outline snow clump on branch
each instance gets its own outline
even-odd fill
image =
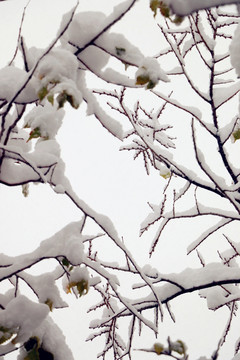
[[[232,66],[234,67],[239,78],[240,76],[240,24],[239,24],[236,29],[230,46],[230,57]]]

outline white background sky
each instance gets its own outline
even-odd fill
[[[119,234],[123,236],[132,253],[142,266],[146,263],[152,232],[143,238],[138,238],[139,225],[148,213],[147,201],[158,204],[165,182],[153,169],[150,176],[146,175],[143,165],[140,161],[133,162],[131,153],[118,152],[120,142],[107,133],[93,117],[86,117],[84,104],[78,111],[68,110],[58,137],[66,165],[66,171],[78,195],[96,210],[109,216],[115,224]],[[0,185],[0,211],[2,222],[0,230],[1,244],[1,251],[12,255],[33,250],[40,241],[56,232],[69,222],[79,219],[81,215],[63,195],[56,195],[47,185],[31,185],[29,198],[23,198],[20,188],[8,188]],[[174,341],[179,338],[186,342],[191,352],[190,360],[195,360],[201,355],[210,355],[223,328],[220,316],[204,311],[206,305],[204,300],[200,300],[194,295],[188,301],[186,296],[171,305],[180,311],[176,312],[177,325],[167,321],[160,329],[158,341],[164,342],[169,334]],[[75,0],[31,0],[26,13],[23,30],[27,46],[46,47],[54,37],[63,14],[75,5]],[[87,307],[92,300],[89,295],[77,300],[71,299],[71,309],[60,311],[56,316],[76,359],[95,359],[96,349],[98,342],[85,344],[84,340],[88,333],[88,319],[85,314]],[[163,236],[161,252],[154,255],[154,260],[161,272],[170,272],[179,271],[188,266],[197,266],[193,260],[194,256],[184,261],[189,234],[201,230],[195,226],[190,229],[187,224],[176,224],[169,230],[167,236]],[[114,30],[124,31],[130,40],[149,56],[155,54],[159,49],[158,40],[152,36],[156,33],[156,24],[150,11],[146,12],[148,0],[140,0],[134,10]],[[23,7],[28,1],[16,0],[0,3],[0,65],[3,66],[11,59],[15,49],[18,30]],[[119,4],[120,0],[90,0],[80,0],[79,10],[92,10],[107,13],[111,11],[109,4]],[[145,336],[137,342],[136,347],[150,347],[155,340],[150,332],[146,331]],[[147,360],[156,359],[155,355],[139,352],[138,360]],[[224,353],[228,358],[230,350],[229,345]],[[177,235],[178,242],[174,241]]]

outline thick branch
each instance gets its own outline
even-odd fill
[[[170,7],[173,13],[178,14],[176,15],[184,16],[189,15],[199,10],[208,9],[219,6],[227,5],[240,4],[240,0],[200,0],[202,1],[196,0],[170,0],[166,1],[166,0],[165,1]]]

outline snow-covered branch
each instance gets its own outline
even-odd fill
[[[201,3],[197,0],[165,0],[164,2],[169,6],[173,12],[174,13],[183,16],[189,15],[199,10],[210,9],[219,6],[233,5],[234,4],[239,5],[239,0],[201,0]]]

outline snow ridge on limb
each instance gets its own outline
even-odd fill
[[[172,12],[178,15],[183,16],[189,15],[199,10],[201,10],[210,9],[218,6],[231,5],[235,4],[237,5],[239,4],[239,0],[203,0],[200,2],[197,0],[165,0],[164,3],[165,3],[171,8]]]

